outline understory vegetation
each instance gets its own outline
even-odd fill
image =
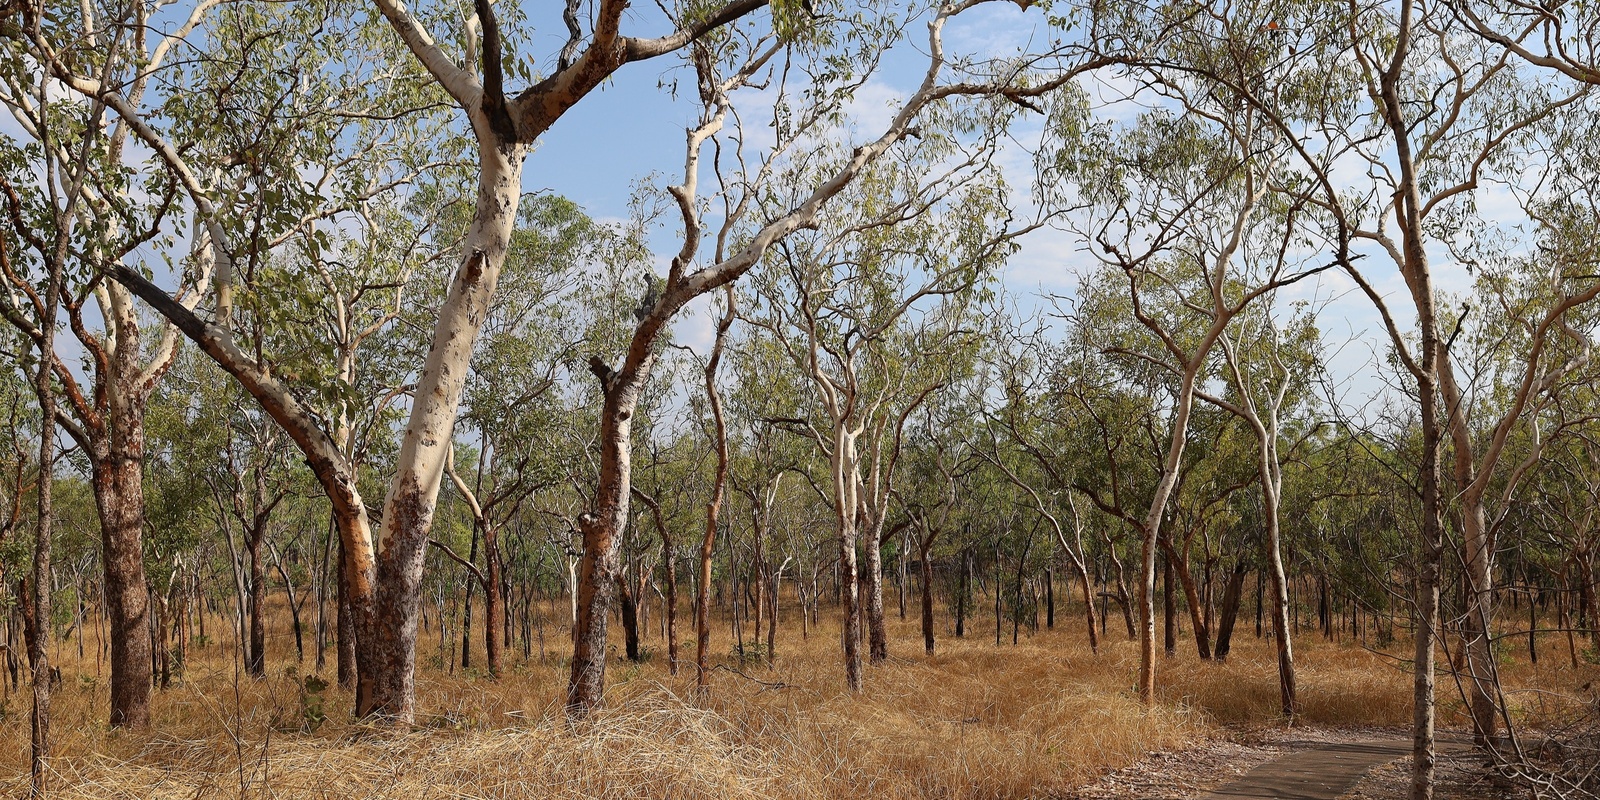
[[[1138,649],[1123,636],[1113,636],[1105,653],[1092,655],[1080,630],[1024,629],[1018,645],[994,643],[991,619],[931,657],[907,652],[868,672],[866,692],[857,698],[846,691],[837,654],[839,625],[829,619],[802,641],[795,619],[780,624],[780,655],[770,667],[761,660],[740,664],[725,620],[718,618],[712,695],[697,701],[692,677],[667,674],[658,629],[646,635],[646,659],[640,664],[615,663],[605,711],[583,726],[568,727],[561,706],[565,657],[512,656],[505,677],[491,681],[482,669],[426,665],[419,676],[424,713],[415,732],[393,737],[338,713],[352,698],[335,685],[309,693],[286,631],[269,638],[269,657],[283,666],[258,682],[243,675],[227,638],[191,651],[184,680],[156,695],[149,735],[106,729],[92,631],[82,660],[69,640],[61,652],[63,684],[54,698],[62,751],[81,754],[54,762],[62,797],[163,797],[234,796],[263,797],[843,797],[871,791],[885,797],[1014,798],[1062,795],[1153,750],[1180,748],[1229,734],[1224,726],[1275,724],[1277,696],[1273,649],[1249,631],[1225,664],[1174,656],[1162,674],[1160,708],[1145,709],[1131,689]],[[1407,672],[1395,655],[1306,633],[1303,725],[1401,728],[1411,714]],[[1592,664],[1573,671],[1553,639],[1544,646],[1543,667],[1515,666],[1506,677],[1513,688],[1569,687],[1600,674]],[[26,789],[25,729],[8,723],[4,768],[20,776],[2,789]],[[918,626],[891,615],[890,631],[897,640],[915,640]],[[558,619],[565,611],[559,603],[542,605],[539,613]],[[1445,716],[1457,726],[1465,722],[1458,705]]]

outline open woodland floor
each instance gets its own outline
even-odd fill
[[[996,646],[992,622],[975,621],[965,640],[950,637],[943,618],[937,656],[924,657],[915,620],[891,618],[891,660],[868,671],[862,697],[847,694],[838,652],[838,623],[826,608],[822,625],[804,641],[792,613],[778,633],[776,665],[750,664],[736,672],[726,623],[717,626],[712,651],[720,655],[709,699],[693,699],[692,629],[682,626],[684,668],[671,677],[652,616],[645,663],[611,662],[606,709],[590,722],[570,728],[561,712],[565,628],[546,627],[547,659],[523,662],[518,647],[507,653],[510,674],[495,682],[476,670],[441,670],[436,629],[422,647],[418,729],[401,735],[350,723],[351,697],[334,687],[315,698],[295,676],[292,636],[276,636],[264,681],[240,677],[228,641],[190,650],[187,675],[155,698],[151,733],[107,730],[103,663],[95,659],[92,631],[80,660],[75,640],[58,645],[63,680],[55,701],[54,797],[444,798],[477,797],[831,798],[1189,797],[1295,745],[1371,734],[1376,727],[1401,736],[1410,716],[1410,686],[1405,662],[1304,631],[1297,642],[1304,713],[1297,728],[1287,731],[1275,717],[1277,693],[1271,648],[1244,626],[1228,663],[1199,663],[1190,640],[1160,666],[1161,706],[1146,711],[1133,696],[1137,649],[1112,627],[1104,653],[1092,656],[1073,615],[1060,613],[1057,628]],[[1574,695],[1589,699],[1600,667],[1571,665],[1564,640],[1550,636],[1537,668],[1518,657],[1504,671],[1520,716],[1535,726],[1569,712]],[[0,792],[14,797],[26,782],[28,701],[25,690],[6,697],[0,731]],[[1461,726],[1455,703],[1446,703],[1441,724]]]

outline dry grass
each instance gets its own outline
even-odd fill
[[[611,663],[606,709],[582,726],[569,727],[559,711],[565,664],[511,656],[512,672],[500,681],[425,665],[419,678],[420,729],[402,735],[349,723],[350,696],[331,688],[324,702],[330,721],[305,732],[299,685],[285,665],[294,663],[290,637],[273,640],[273,677],[259,682],[237,678],[228,642],[192,651],[185,681],[155,696],[153,733],[106,730],[103,668],[92,656],[80,661],[73,646],[60,648],[64,682],[57,694],[53,797],[362,797],[415,799],[464,797],[981,798],[1059,796],[1154,750],[1177,748],[1221,734],[1220,723],[1271,723],[1278,704],[1273,656],[1268,644],[1244,635],[1227,664],[1200,663],[1188,648],[1160,665],[1163,704],[1144,710],[1132,694],[1138,651],[1115,632],[1099,657],[1071,623],[998,648],[981,627],[965,640],[941,637],[937,656],[924,658],[914,621],[891,620],[891,661],[870,669],[862,697],[844,692],[836,623],[827,620],[803,642],[796,624],[779,631],[777,666],[747,668],[751,680],[728,670],[715,671],[713,695],[696,702],[691,668],[669,677],[662,641],[646,638],[655,655],[647,664]],[[1304,722],[1321,725],[1400,725],[1409,719],[1409,683],[1404,664],[1352,647],[1323,643],[1308,632],[1299,643]],[[27,697],[13,694],[0,729],[0,777],[26,768]],[[1595,677],[1592,666],[1574,670],[1556,654],[1533,671],[1507,669],[1518,685],[1575,686]],[[713,638],[713,653],[727,654],[731,645],[724,627]],[[436,664],[436,639],[426,640],[420,662]],[[15,794],[22,780],[0,778],[0,793]],[[565,631],[548,632],[553,654]]]

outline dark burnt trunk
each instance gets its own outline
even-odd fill
[[[505,611],[504,590],[498,543],[498,530],[491,528],[484,531],[485,577],[485,642],[487,667],[491,677],[499,677],[504,669],[502,653],[504,640],[509,636],[509,625]]]
[[[629,590],[623,577],[619,574],[616,579],[617,596],[620,602],[621,619],[624,631],[626,657],[631,662],[637,663],[640,659],[638,627],[638,616],[636,602]]]
[[[469,570],[464,577],[461,635],[460,666],[464,671],[470,668],[471,639],[472,629],[472,600],[477,579]],[[478,531],[475,525],[468,557],[468,564],[476,564],[479,544]]]
[[[1055,618],[1055,605],[1053,585],[1053,570],[1049,568],[1045,569],[1044,584],[1046,607],[1046,629],[1053,629]],[[1093,636],[1094,624],[1091,619],[1089,628],[1091,639]]]
[[[1231,573],[1225,587],[1218,627],[1215,654],[1216,660],[1226,660],[1231,650],[1231,641],[1241,603],[1243,584],[1248,571],[1246,562],[1241,559]]]
[[[676,628],[676,573],[673,550],[670,539],[664,535],[662,545],[662,560],[665,582],[664,612],[670,675],[678,675],[679,652]]]
[[[933,573],[929,556],[929,548],[925,545],[920,551],[921,593],[921,624],[926,655],[933,655],[935,647],[933,605],[932,595]]]
[[[967,602],[970,567],[970,549],[964,549],[960,555],[960,571],[957,591],[956,604],[955,637],[960,638],[964,637],[965,631],[966,601]]]
[[[253,678],[260,679],[265,677],[265,622],[264,618],[265,590],[264,567],[262,552],[267,527],[264,520],[257,519],[250,529],[247,547],[249,562],[249,627],[248,636],[249,646],[246,653],[246,672]]]

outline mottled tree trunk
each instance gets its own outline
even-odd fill
[[[617,553],[628,517],[631,486],[631,426],[639,395],[647,379],[653,359],[646,355],[632,373],[617,374],[605,369],[600,375],[604,394],[599,445],[599,482],[590,509],[578,521],[585,545],[578,572],[577,617],[573,631],[573,651],[566,704],[569,717],[583,717],[602,703],[606,664],[605,651],[609,607],[621,572]],[[643,347],[649,348],[655,339],[652,335]],[[641,343],[636,335],[634,348]]]
[[[858,601],[857,578],[856,537],[853,523],[842,523],[839,544],[840,549],[839,578],[841,590],[843,626],[842,631],[842,641],[847,685],[851,692],[860,693],[863,688],[863,661],[860,650],[861,640],[861,605]]]
[[[1491,641],[1495,589],[1493,575],[1494,549],[1493,538],[1488,530],[1481,497],[1476,495],[1463,496],[1462,525],[1467,600],[1463,629],[1469,708],[1473,725],[1475,742],[1482,746],[1492,745],[1498,731],[1498,705],[1496,697],[1499,681],[1497,666],[1494,662]]]
[[[126,407],[120,424],[111,425],[104,455],[93,460],[93,480],[101,527],[106,602],[110,629],[110,721],[113,726],[141,729],[149,725],[149,699],[151,688],[151,640],[148,597],[142,551],[144,508],[142,485],[143,439],[143,399]]]
[[[45,333],[38,343],[39,355],[34,387],[41,415],[35,536],[31,568],[32,596],[20,591],[18,597],[34,621],[32,637],[25,637],[32,669],[32,702],[30,720],[30,787],[34,797],[45,797],[48,793],[51,715],[51,675],[48,646],[52,587],[53,489],[55,462],[56,401],[51,372],[55,362],[55,327],[62,290],[62,263],[66,257],[67,241],[64,231],[59,231],[55,257],[49,261],[42,328]],[[17,486],[19,496],[23,487]]]
[[[353,614],[350,606],[349,567],[345,546],[341,544],[338,548],[335,582],[336,669],[338,685],[347,690],[355,690],[357,683],[356,647]]]
[[[376,545],[376,576],[370,645],[364,631],[357,634],[372,663],[373,695],[362,715],[377,714],[407,725],[414,719],[417,614],[423,563],[445,465],[453,443],[453,429],[478,330],[486,316],[506,254],[521,197],[521,169],[528,147],[504,141],[492,131],[479,130],[479,180],[475,215],[464,242],[461,262],[438,313],[431,346],[416,385],[410,417],[401,440],[396,471],[385,501],[381,535]],[[488,126],[474,113],[475,126]],[[574,659],[574,669],[587,660]],[[603,641],[604,614],[600,620]],[[626,495],[620,505],[626,511]]]
[[[884,615],[882,554],[878,531],[882,521],[876,521],[864,531],[861,537],[866,560],[861,578],[869,638],[869,658],[872,663],[882,663],[888,656],[886,626]]]

